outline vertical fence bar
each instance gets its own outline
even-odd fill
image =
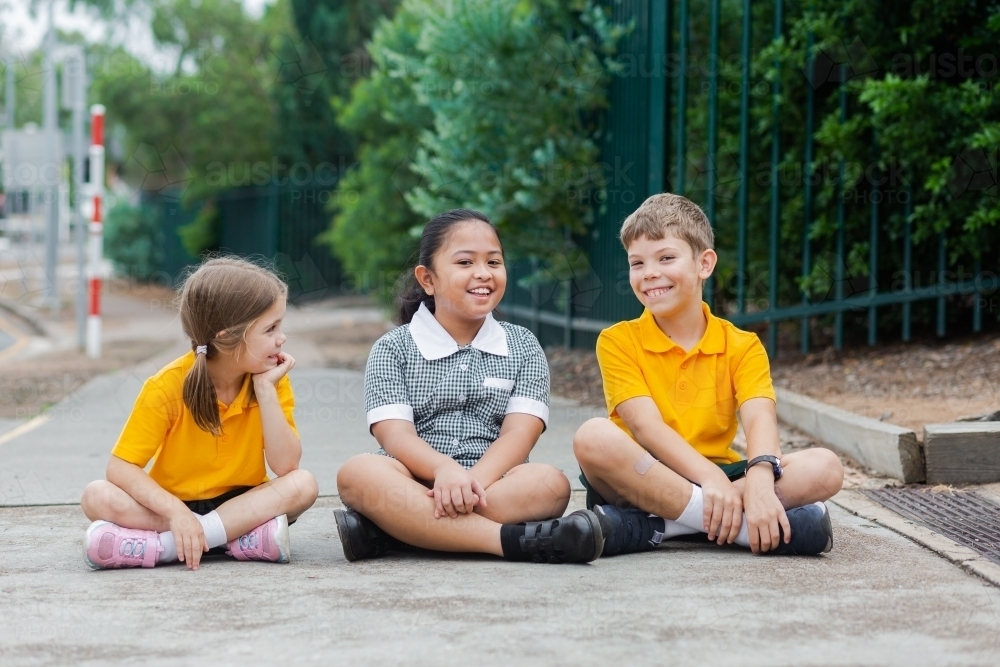
[[[807,73],[804,162],[803,172],[804,176],[803,192],[804,220],[802,250],[802,277],[805,284],[811,272],[811,245],[810,238],[812,227],[812,168],[813,154],[814,74],[813,70],[814,64],[813,52],[814,35],[810,30],[807,40]],[[800,349],[803,354],[808,353],[810,345],[810,317],[803,317],[800,324]],[[807,289],[802,289],[802,304],[807,306],[809,299]]]
[[[946,235],[943,230],[939,235],[938,270],[937,280],[939,287],[943,290],[945,285],[946,257]],[[943,337],[946,335],[946,299],[943,294],[937,298],[936,336]]]
[[[835,298],[839,303],[844,297],[845,257],[845,216],[844,181],[845,165],[842,157],[838,162],[837,205],[837,230],[836,245],[837,263],[835,273]],[[840,124],[846,123],[847,118],[847,93],[846,89],[847,65],[843,63],[840,68],[839,100],[840,108]],[[841,350],[843,346],[843,311],[837,311],[834,320],[834,346],[837,351]]]
[[[912,208],[912,170],[909,175],[911,180],[907,183],[907,199],[904,206],[904,216],[905,220],[904,231],[903,266],[904,290],[908,293],[912,288],[912,226],[911,222]],[[911,337],[911,318],[912,304],[909,300],[902,303],[902,338],[903,342],[909,342]]]
[[[566,299],[564,325],[564,336],[563,344],[566,349],[571,349],[573,340],[572,320],[573,314],[573,280],[570,278],[564,281],[564,287]],[[565,240],[567,250],[572,247],[572,239],[570,227],[565,227]]]
[[[879,183],[880,171],[877,164],[872,172],[870,192],[871,202],[870,219],[869,254],[869,276],[868,287],[872,298],[877,292],[878,254],[878,244],[879,208],[878,201],[881,197]],[[869,346],[875,346],[877,342],[877,308],[872,304],[868,309],[868,329],[867,342]],[[878,154],[877,141],[876,139],[876,155]]]
[[[679,37],[678,54],[678,79],[677,106],[676,155],[675,159],[676,177],[673,189],[676,194],[683,195],[685,190],[686,152],[687,148],[686,133],[686,103],[687,93],[688,41],[689,21],[688,0],[680,0],[678,26]]]
[[[649,55],[650,61],[649,98],[648,159],[646,196],[661,192],[664,186],[665,154],[665,131],[666,105],[664,61],[667,45],[667,3],[660,0],[649,0],[650,30],[650,44]]]
[[[974,274],[973,278],[976,290],[973,294],[973,331],[978,334],[982,329],[982,298],[979,289],[981,282],[981,260],[977,257],[974,263]]]
[[[778,167],[780,159],[780,96],[781,92],[780,77],[780,60],[775,56],[774,65],[774,79],[772,89],[771,197],[770,208],[769,249],[769,299],[768,308],[773,311],[778,305],[778,252],[780,204],[779,200],[780,192],[778,173]],[[778,322],[772,319],[768,319],[768,354],[773,359],[777,353],[778,331]],[[773,41],[778,42],[782,36],[782,20],[783,0],[775,0],[774,9],[774,22]]]
[[[751,37],[752,21],[751,0],[744,0],[741,53],[741,65],[739,159],[740,180],[738,205],[737,274],[736,303],[738,313],[742,314],[746,312],[746,294],[747,238],[750,178],[749,173],[749,101]]]
[[[718,53],[720,0],[711,0],[710,15],[709,79],[707,128],[708,142],[708,165],[706,187],[706,208],[708,220],[713,227],[717,224],[715,217],[715,194],[718,164],[716,159],[717,152],[718,78],[719,74]],[[715,279],[713,274],[706,283],[707,299],[710,308],[714,311],[715,303]]]

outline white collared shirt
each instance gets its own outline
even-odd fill
[[[550,380],[547,360],[537,340],[529,330],[488,316],[470,345],[459,346],[423,303],[411,322],[387,333],[373,345],[365,370],[365,408],[369,425],[388,419],[405,419],[414,423],[419,436],[436,450],[451,457],[467,468],[475,464],[498,436],[504,417],[511,413],[526,413],[537,417],[547,425]]]

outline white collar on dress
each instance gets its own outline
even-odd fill
[[[409,324],[409,332],[423,357],[428,361],[445,358],[459,351],[459,345],[443,327],[425,305],[423,302]],[[509,352],[507,343],[506,330],[489,314],[470,346],[484,352],[499,356],[508,356]]]

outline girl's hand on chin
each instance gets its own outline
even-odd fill
[[[278,365],[271,369],[261,373],[253,374],[252,378],[255,383],[265,381],[270,384],[275,384],[291,370],[295,364],[294,358],[288,354],[283,352],[278,354]]]

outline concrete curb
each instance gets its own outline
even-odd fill
[[[978,422],[956,422],[925,425],[923,443],[926,465],[927,484],[988,483],[1000,481],[1000,422],[994,421]]]
[[[47,337],[48,333],[43,324],[35,317],[18,304],[4,299],[0,299],[0,309],[5,311],[27,324],[32,329],[33,333],[39,336]]]
[[[922,482],[925,478],[923,452],[914,431],[849,412],[782,388],[775,388],[777,399],[777,415],[782,421],[820,440],[834,449],[850,456],[869,468],[907,483]]]
[[[854,490],[843,490],[830,500],[840,507],[851,513],[884,526],[925,547],[996,586],[1000,588],[1000,565],[989,560],[974,551],[911,521],[895,513]]]

